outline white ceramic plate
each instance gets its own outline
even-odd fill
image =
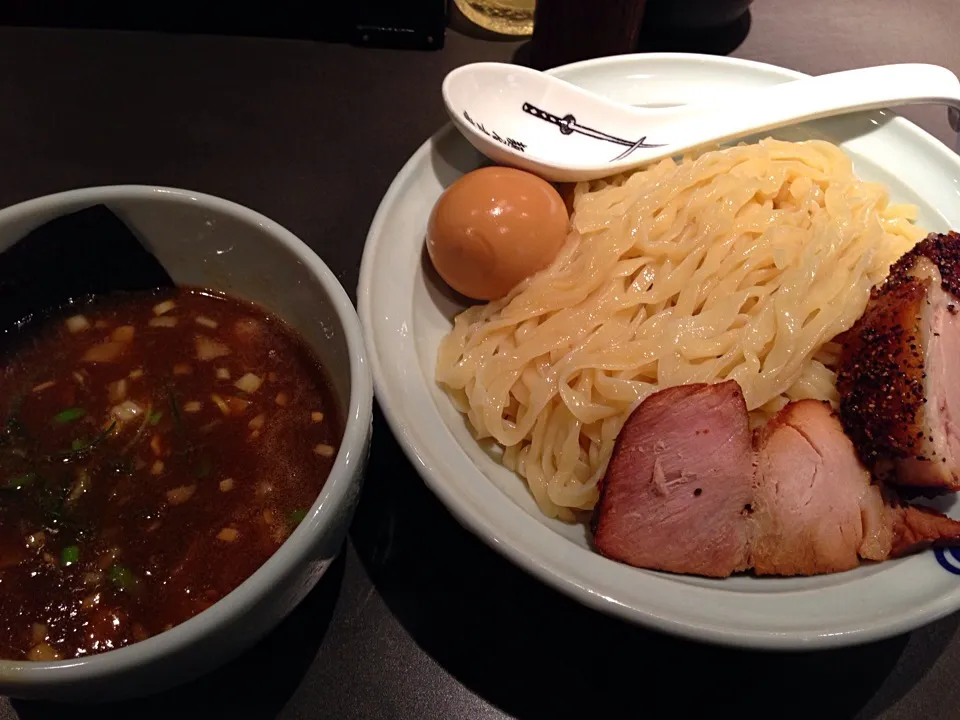
[[[634,569],[603,558],[589,549],[585,528],[543,518],[521,480],[494,461],[472,438],[464,421],[432,379],[436,350],[458,308],[423,260],[424,233],[430,209],[444,187],[482,160],[449,125],[426,142],[403,167],[381,203],[367,238],[358,291],[359,311],[372,361],[378,399],[394,432],[427,484],[464,525],[527,571],[587,605],[640,624],[692,638],[740,646],[797,649],[847,645],[901,633],[960,609],[960,554],[938,551],[816,578],[760,579],[745,576],[716,581]],[[885,182],[895,199],[918,204],[921,224],[932,231],[960,226],[960,160],[950,149],[917,127],[888,113],[870,113],[819,122],[774,134],[794,140],[818,135],[839,143],[852,156],[860,177]],[[763,64],[710,56],[648,54],[587,61],[555,70],[557,76],[623,102],[641,105],[679,104],[800,77],[799,73]],[[946,509],[960,517],[960,506]]]

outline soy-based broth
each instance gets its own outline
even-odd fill
[[[341,419],[324,371],[301,340],[288,327],[256,306],[206,292],[180,289],[105,297],[49,319],[0,366],[0,658],[45,660],[77,657],[109,650],[158,634],[205,609],[239,585],[276,551],[312,506],[333,464],[342,434]]]

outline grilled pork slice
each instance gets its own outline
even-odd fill
[[[861,557],[877,560],[885,559],[889,554],[892,538],[892,515],[885,506],[879,486],[872,484],[870,474],[859,462],[852,444],[828,405],[814,400],[803,400],[788,405],[756,434],[756,444],[758,457],[753,516],[755,523],[751,546],[751,564],[757,574],[804,575],[842,571],[858,566]]]
[[[863,559],[879,561],[935,544],[960,544],[960,523],[932,510],[904,504],[892,492],[872,482],[830,406],[810,399],[791,403],[754,435],[755,451],[751,445],[746,408],[738,385],[731,381],[714,385],[691,385],[668,389],[648,397],[625,423],[606,472],[594,518],[594,545],[602,554],[638,567],[718,577],[751,568],[759,575],[809,575],[850,570]]]
[[[930,508],[902,503],[896,498],[891,498],[889,508],[889,514],[892,519],[892,544],[889,557],[898,557],[934,546],[939,547],[960,545],[960,523]]]
[[[837,379],[843,425],[865,463],[879,478],[902,485],[960,490],[960,382],[951,377],[952,363],[960,360],[960,234],[952,232],[946,235],[930,235],[895,263],[887,280],[873,292],[864,314],[846,336]]]
[[[863,559],[878,561],[902,555],[936,544],[948,544],[960,542],[960,523],[931,509],[903,503],[894,493],[871,481],[870,473],[859,463],[854,447],[829,405],[811,399],[791,403],[756,434],[757,464],[750,563],[757,574],[804,575],[835,572],[853,568]]]
[[[753,458],[746,406],[740,387],[734,380],[714,385],[694,384],[669,388],[648,397],[633,412],[621,430],[602,485],[602,491],[594,517],[594,544],[602,554],[635,566],[680,573],[724,577],[748,567],[748,528],[746,517],[752,497]]]

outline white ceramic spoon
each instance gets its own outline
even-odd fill
[[[709,104],[659,108],[642,108],[620,104],[543,73],[520,66],[498,63],[478,63],[463,66],[446,75],[442,89],[445,105],[456,126],[475,147],[495,162],[524,169],[552,181],[574,181],[595,179],[649,163],[706,144],[721,142],[803,121],[851,112],[922,103],[941,103],[960,109],[960,81],[951,71],[931,64],[903,64],[872,67],[801,79],[738,94]]]

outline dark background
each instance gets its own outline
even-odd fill
[[[258,647],[211,676],[147,701],[81,708],[0,699],[0,720],[139,718],[391,718],[700,717],[729,710],[744,718],[960,718],[960,647],[955,616],[904,636],[850,650],[790,655],[750,653],[696,645],[653,634],[584,609],[520,572],[457,525],[417,478],[378,414],[366,486],[345,552],[301,607]],[[37,4],[19,0],[0,7],[0,206],[50,192],[93,184],[140,182],[188,187],[244,203],[282,223],[315,248],[353,295],[366,228],[387,186],[410,154],[446,120],[438,90],[445,72],[468,61],[524,59],[525,44],[488,38],[457,23],[438,52],[357,47],[344,15],[311,24],[290,21],[283,11],[295,3],[271,3],[272,12],[220,12],[156,19],[176,5],[151,8],[149,22],[128,7],[129,17],[75,2]],[[880,0],[757,0],[750,16],[731,28],[705,35],[647,34],[642,47],[724,52],[816,73],[894,61],[927,61],[960,70],[960,50],[951,33],[960,25],[960,6],[953,0],[916,0],[908,6]],[[942,109],[924,108],[905,113],[946,142],[955,143]],[[126,30],[30,28],[37,25],[122,27]],[[311,3],[313,15],[332,4]]]
[[[0,23],[9,26],[57,27],[63,28],[140,30],[165,32],[298,38],[329,41],[348,41],[355,22],[373,0],[363,0],[351,3],[320,2],[305,0],[277,0],[270,2],[251,0],[245,3],[216,1],[198,2],[176,0],[160,3],[111,2],[100,0],[81,2],[74,0],[6,0],[0,10]],[[412,6],[424,5],[432,0],[413,0]]]

